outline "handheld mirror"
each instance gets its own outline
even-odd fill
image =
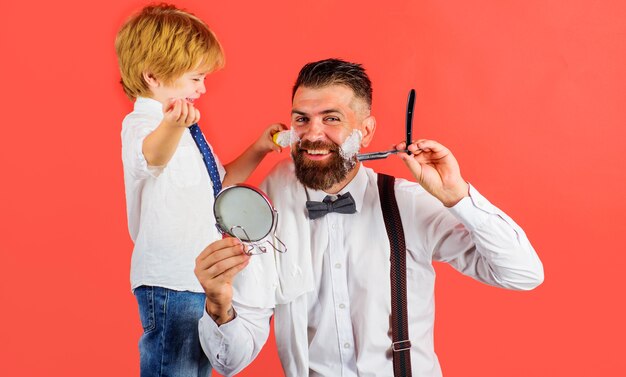
[[[278,213],[273,207],[270,201],[262,191],[252,186],[241,184],[225,187],[216,197],[213,208],[216,221],[216,226],[220,233],[229,235],[238,238],[246,247],[246,253],[250,255],[263,253],[267,251],[264,243],[271,245],[277,252],[286,252],[287,248],[281,240],[276,236],[275,232],[278,220]],[[271,235],[280,245],[275,244],[265,239]]]

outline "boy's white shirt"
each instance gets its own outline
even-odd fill
[[[155,100],[141,97],[136,100],[133,111],[124,118],[122,125],[122,152],[129,232],[134,244],[131,265],[131,289],[144,285],[157,286],[181,291],[204,292],[193,272],[197,255],[210,243],[221,238],[215,226],[213,207],[214,200],[211,182],[201,155],[190,133],[184,132],[175,153],[167,165],[159,167],[148,166],[142,152],[143,141],[159,124],[163,117],[162,104]],[[217,166],[222,180],[226,173],[214,151]]]

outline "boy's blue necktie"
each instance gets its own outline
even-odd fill
[[[201,153],[203,158],[204,163],[206,167],[213,185],[213,191],[215,197],[220,192],[222,188],[222,184],[220,178],[217,166],[215,159],[207,143],[204,136],[197,123],[190,126],[189,129],[193,138]]]

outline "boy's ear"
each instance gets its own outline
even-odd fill
[[[362,136],[361,145],[363,147],[367,147],[370,143],[372,141],[373,137],[376,127],[376,120],[374,116],[370,115],[364,119],[362,125],[363,125],[362,130],[363,138]]]
[[[143,75],[143,77],[146,82],[151,88],[155,88],[159,86],[160,85],[160,81],[155,77],[153,73],[149,72],[144,72]]]

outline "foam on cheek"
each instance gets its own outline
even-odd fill
[[[360,148],[360,144],[362,139],[362,134],[360,130],[354,130],[351,134],[344,142],[341,146],[339,151],[341,156],[345,160],[349,160],[357,154]]]
[[[273,142],[281,147],[287,147],[299,141],[300,139],[293,128],[289,130],[281,131],[273,135]]]
[[[299,136],[298,136],[296,132],[293,128],[289,130],[289,144],[291,145],[301,140]]]

